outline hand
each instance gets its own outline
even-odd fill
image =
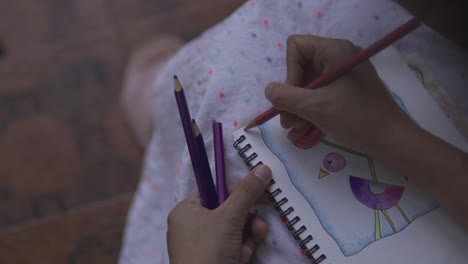
[[[380,79],[371,63],[367,61],[356,67],[349,73],[343,77],[327,85],[314,90],[300,89],[322,73],[343,62],[357,53],[360,49],[348,41],[317,37],[310,35],[295,35],[288,38],[287,47],[287,78],[286,83],[272,83],[267,86],[265,93],[266,97],[271,101],[274,107],[282,111],[281,116],[281,125],[287,129],[292,128],[288,135],[289,139],[299,145],[303,142],[307,142],[307,133],[316,125],[335,140],[342,144],[370,153],[375,152],[378,144],[386,135],[395,131],[400,125],[412,123],[403,111],[398,107]]]
[[[168,217],[168,224],[167,241],[170,260],[172,264],[186,263],[205,264],[231,263],[236,264],[249,262],[255,248],[255,240],[265,239],[268,233],[268,228],[262,220],[249,214],[249,210],[263,194],[271,179],[271,170],[263,165],[259,165],[242,180],[225,202],[215,210],[209,210],[203,207],[200,202],[199,194],[195,194],[178,204],[170,213]]]

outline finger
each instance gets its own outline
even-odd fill
[[[266,203],[270,201],[267,196],[268,195],[263,194],[263,196],[262,194],[258,200],[257,199],[257,204],[260,203]],[[239,184],[237,183],[235,184],[229,184],[228,187],[228,193],[230,194],[232,193],[238,188]]]
[[[290,141],[294,142],[300,139],[301,139],[307,134],[308,130],[303,130],[291,129],[288,133],[288,135],[287,136]]]
[[[329,40],[329,39],[319,37],[311,35],[293,35],[287,38],[287,81],[292,85],[300,87],[305,86],[304,80],[305,75],[313,73],[309,72],[305,72],[307,64],[312,64],[314,68],[317,72],[321,72],[324,68],[317,55],[323,48],[323,42]]]
[[[313,125],[313,124],[308,121],[307,121],[302,118],[298,117],[294,122],[292,126],[294,128],[298,130],[308,130],[315,125]]]
[[[256,204],[262,204],[269,203],[272,201],[268,198],[267,194],[264,193],[264,195],[263,193],[257,201]]]
[[[307,135],[293,141],[294,144],[298,147],[304,149],[308,149],[316,145],[317,144],[315,140],[313,138],[307,137]]]
[[[252,205],[262,196],[265,190],[269,184],[271,180],[272,176],[271,170],[266,166],[261,164],[256,167],[241,181],[236,189],[229,197],[221,207],[222,209],[227,211],[228,217],[240,217],[244,219],[246,218]]]
[[[252,257],[253,253],[255,249],[255,244],[253,240],[249,238],[245,242],[244,240],[241,256],[241,263],[249,263]]]
[[[280,121],[281,125],[284,129],[288,129],[291,128],[294,123],[297,116],[293,114],[291,114],[285,111],[282,111],[280,114]]]
[[[237,188],[239,184],[237,183],[233,183],[235,184],[228,184],[227,189],[228,189],[228,193],[230,194],[234,192]]]
[[[308,61],[306,57],[304,57],[303,51],[303,47],[298,46],[298,39],[303,37],[298,35],[293,35],[287,38],[287,44],[286,60],[287,68],[287,82],[292,85],[300,87],[304,85],[304,66]]]
[[[314,146],[319,142],[317,139],[317,133],[320,133],[320,130],[318,130],[314,127],[307,131],[305,135],[293,141],[293,142],[297,147],[301,148],[306,149],[310,148]]]
[[[290,84],[302,87],[305,75],[312,74],[311,72],[306,72],[308,64],[312,64],[313,70],[317,73],[321,73],[351,57],[354,54],[358,52],[358,50],[354,44],[346,40],[326,38],[310,35],[291,35],[287,41],[287,79]]]
[[[199,192],[194,192],[196,193],[192,193],[189,197],[186,198],[188,199],[185,199],[185,203],[186,202],[189,204],[193,205],[202,206]]]
[[[363,48],[359,45],[355,45],[354,43],[354,45],[356,52],[359,52],[363,50]]]
[[[304,118],[304,115],[309,115],[309,112],[313,112],[316,108],[320,107],[318,105],[323,99],[323,93],[325,92],[319,90],[326,90],[326,88],[321,89],[317,90],[312,90],[290,86],[290,85],[282,83],[270,83],[265,90],[265,96],[273,105],[276,108]]]
[[[257,216],[253,216],[250,222],[249,227],[249,234],[250,234],[257,240],[265,240],[269,232],[269,228],[267,224],[259,217]]]

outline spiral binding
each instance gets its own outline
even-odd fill
[[[288,199],[284,197],[278,200],[277,196],[282,193],[282,189],[273,187],[276,182],[272,179],[269,186],[271,190],[266,190],[268,198],[273,202],[273,207],[280,215],[280,217],[292,234],[293,238],[297,241],[302,251],[306,257],[310,259],[312,264],[318,264],[325,260],[326,256],[322,253],[318,258],[314,257],[320,248],[318,244],[314,244],[311,248],[307,248],[307,244],[314,239],[311,235],[307,235],[304,239],[300,240],[300,235],[308,230],[303,224],[298,228],[294,227],[298,225],[301,219],[298,215],[291,219],[287,218],[294,210],[294,208],[290,206],[286,209],[282,211],[281,207],[288,203]],[[233,147],[238,151],[240,156],[244,159],[246,165],[250,170],[254,169],[258,165],[263,163],[260,161],[253,165],[253,161],[259,156],[254,152],[249,155],[246,154],[252,147],[250,143],[243,146],[240,144],[246,140],[246,136],[242,135],[234,141]]]

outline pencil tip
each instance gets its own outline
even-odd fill
[[[176,92],[180,92],[182,89],[182,87],[179,80],[178,79],[176,75],[174,75],[174,89]]]
[[[256,125],[256,120],[255,119],[251,120],[244,128],[244,132],[245,131],[256,126],[257,124]]]
[[[196,121],[193,119],[192,120],[192,127],[195,137],[198,137],[201,133],[201,132],[197,124],[196,125]]]

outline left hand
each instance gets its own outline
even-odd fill
[[[249,214],[249,210],[262,195],[267,187],[271,179],[271,171],[267,166],[259,165],[242,180],[226,201],[215,210],[209,210],[202,207],[198,192],[181,202],[169,213],[168,220],[167,240],[170,262],[174,264],[183,264],[187,263],[200,264],[214,264],[223,263],[236,264],[249,262],[255,249],[255,241],[265,239],[268,233],[268,226],[259,218]]]

